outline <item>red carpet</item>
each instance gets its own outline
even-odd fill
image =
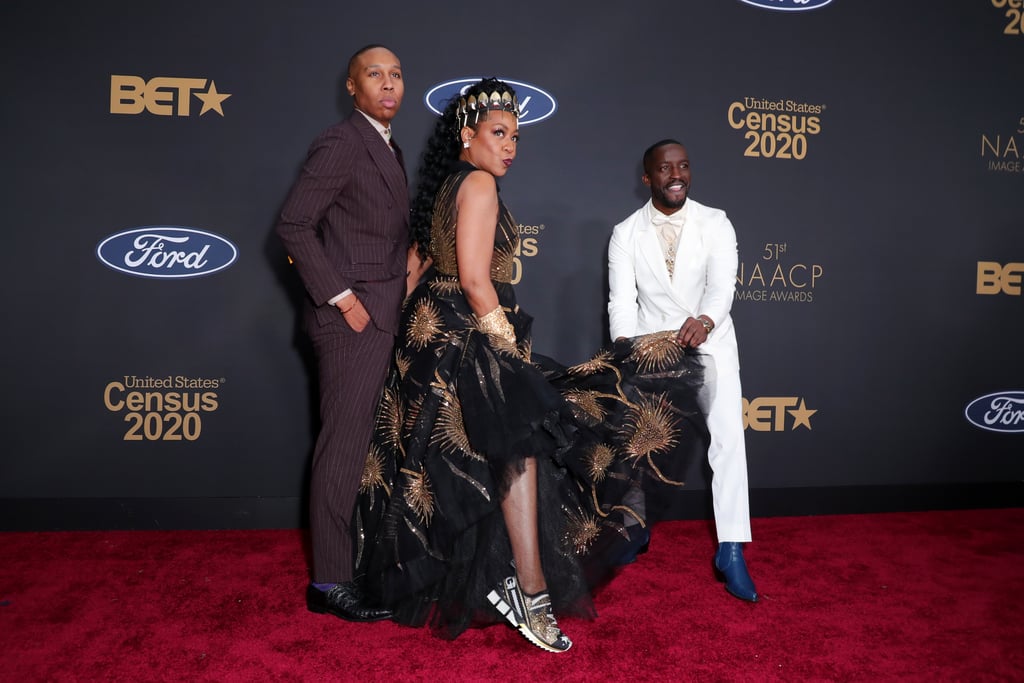
[[[755,543],[747,547],[747,561],[763,598],[758,605],[745,604],[729,596],[713,578],[710,563],[713,546],[706,521],[668,523],[655,527],[651,548],[597,597],[597,621],[561,620],[562,628],[576,641],[572,651],[558,656],[535,649],[505,625],[471,631],[453,643],[435,638],[427,631],[383,623],[360,625],[306,612],[302,599],[306,580],[304,537],[298,530],[0,533],[0,640],[3,644],[2,681],[487,681],[688,681],[1024,681],[1024,549],[1024,509],[754,519]]]

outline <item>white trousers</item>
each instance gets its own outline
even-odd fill
[[[742,414],[742,394],[739,369],[716,369],[715,378],[710,378],[713,384],[707,415],[707,422],[711,438],[708,456],[709,464],[713,474],[711,487],[717,536],[719,542],[748,542],[752,540],[750,521],[747,466]]]

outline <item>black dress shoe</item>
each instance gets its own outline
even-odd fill
[[[385,608],[368,605],[357,586],[351,582],[337,584],[327,591],[322,591],[311,585],[307,586],[307,607],[311,612],[332,614],[345,620],[356,622],[369,622],[389,619],[393,616],[391,611]]]

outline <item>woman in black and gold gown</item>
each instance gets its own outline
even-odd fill
[[[677,344],[673,332],[620,341],[571,369],[531,351],[531,318],[518,307],[510,279],[519,237],[515,221],[499,198],[496,183],[514,160],[518,138],[518,107],[513,89],[501,81],[486,78],[447,106],[424,153],[419,193],[413,208],[413,238],[433,268],[407,299],[391,372],[381,398],[354,519],[356,570],[368,595],[391,609],[397,622],[418,626],[429,622],[441,636],[453,638],[467,628],[506,620],[536,646],[558,653],[572,646],[557,624],[554,614],[592,617],[591,593],[636,549],[650,523],[666,517],[693,457],[706,452],[707,434],[698,400],[703,375],[700,359]]]

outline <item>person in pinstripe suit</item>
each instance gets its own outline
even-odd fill
[[[411,264],[420,264],[414,250],[409,250],[409,202],[407,180],[401,153],[390,136],[390,125],[401,104],[404,91],[401,65],[395,53],[381,45],[369,45],[357,51],[349,61],[346,89],[353,99],[354,110],[347,118],[323,131],[312,143],[305,162],[281,210],[276,229],[308,293],[303,319],[317,358],[321,424],[313,454],[310,496],[310,517],[313,562],[311,582],[307,589],[307,606],[312,612],[327,613],[352,621],[372,621],[390,618],[390,611],[367,604],[354,571],[349,527],[373,425],[374,413],[387,371]]]

